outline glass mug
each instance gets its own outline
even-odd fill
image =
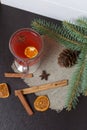
[[[44,45],[43,44],[43,40],[39,33],[38,33],[35,31],[29,28],[23,28],[18,30],[11,36],[11,37],[9,41],[9,48],[14,57],[15,57],[14,64],[17,70],[17,71],[25,73],[31,73],[35,72],[38,68],[40,64],[41,58],[43,54],[43,49]]]

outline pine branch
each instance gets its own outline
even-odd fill
[[[87,96],[87,49],[85,49],[85,60],[83,63],[84,67],[84,69],[81,79],[81,84],[80,82],[81,86],[81,93],[86,96]],[[79,59],[82,59],[84,54],[84,53],[82,53],[82,57]]]
[[[83,35],[87,37],[87,29],[86,28],[81,26],[78,24],[77,25],[74,23],[69,23],[72,25],[72,29],[73,28],[79,32]]]
[[[59,40],[62,44],[71,49],[80,50],[83,48],[83,44],[74,40],[71,38],[69,33],[66,32],[68,31],[65,31],[63,27],[58,26],[52,23],[46,22],[44,19],[44,21],[40,19],[39,20],[37,19],[33,21],[31,25],[33,26],[31,27],[40,33],[40,34],[47,35],[52,38],[59,42]]]
[[[64,26],[65,30],[67,30],[71,37],[75,40],[82,43],[87,43],[87,36],[83,34],[81,30],[79,31],[77,30],[78,26],[77,28],[76,26],[65,21],[63,23],[63,28]],[[80,33],[80,31],[81,31],[81,32]]]
[[[86,18],[82,17],[84,18],[79,18],[74,22],[76,23],[80,26],[85,28],[86,30],[87,26],[87,18]]]
[[[75,109],[76,106],[78,102],[78,98],[80,95],[82,91],[81,85],[82,79],[82,78],[84,75],[85,67],[85,63],[87,59],[86,58],[86,54],[87,52],[83,50],[79,56],[78,63],[76,69],[76,71],[75,71],[73,76],[70,82],[69,90],[69,94],[67,100],[66,106],[66,110],[70,111],[73,107]]]

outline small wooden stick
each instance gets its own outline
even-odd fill
[[[20,92],[21,90],[22,94],[28,94],[37,92],[50,89],[61,87],[66,86],[68,84],[68,80],[61,80],[63,81],[58,81],[51,83],[45,84],[38,86],[34,86],[30,88],[21,89]],[[18,91],[20,90],[15,90],[15,96],[17,96],[17,91]]]
[[[25,109],[29,115],[33,115],[33,112],[30,107],[25,98],[20,90],[18,90],[16,94],[17,94],[18,97]]]
[[[18,73],[4,73],[5,78],[6,77],[15,78],[23,78],[21,77],[32,78],[33,76],[33,74],[32,73],[28,74]]]

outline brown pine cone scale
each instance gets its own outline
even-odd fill
[[[76,65],[77,59],[78,57],[80,52],[75,50],[65,49],[59,54],[58,60],[58,64],[62,67],[67,67],[65,68],[73,66],[75,63]]]

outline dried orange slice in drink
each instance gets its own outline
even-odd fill
[[[25,48],[24,54],[29,58],[33,58],[38,54],[38,50],[34,47],[33,46],[29,46]]]
[[[0,98],[7,98],[9,96],[9,92],[8,87],[6,83],[1,83],[0,86]]]
[[[34,102],[34,106],[37,111],[45,111],[49,108],[49,104],[50,104],[49,100],[47,96],[38,96]]]

